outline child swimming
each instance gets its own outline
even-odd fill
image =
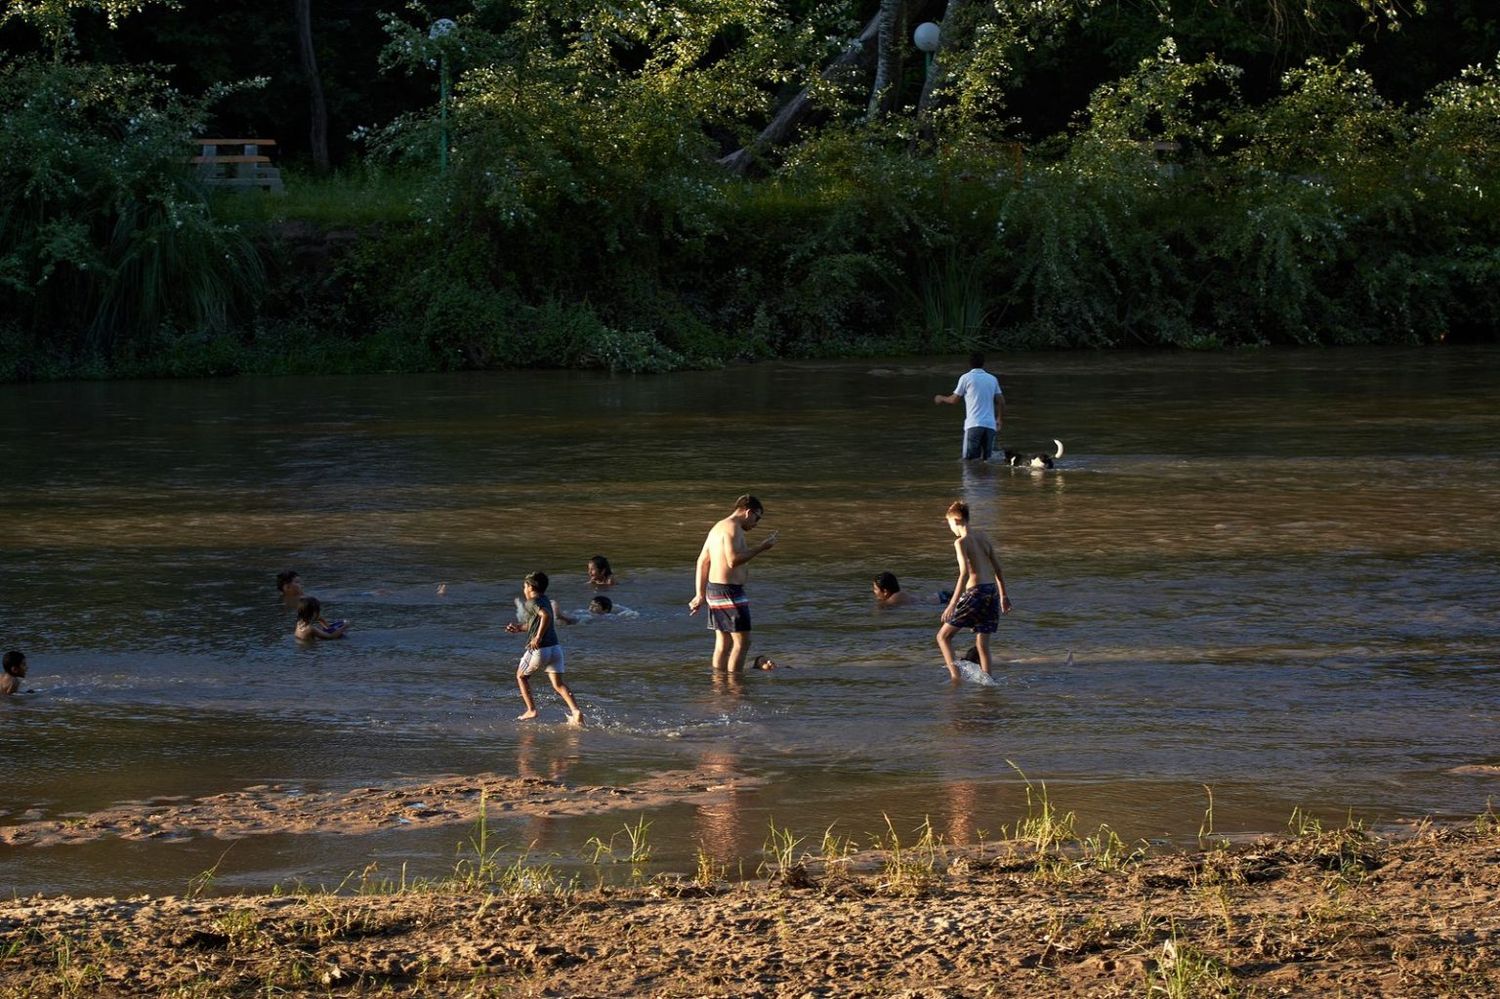
[[[296,607],[299,600],[305,595],[299,574],[294,570],[289,569],[279,573],[276,578],[277,588],[285,605],[289,607]]]
[[[588,580],[589,584],[597,588],[613,587],[617,583],[608,559],[602,555],[594,555],[587,564]]]
[[[317,598],[308,596],[300,599],[297,605],[297,617],[294,634],[299,641],[310,641],[316,639],[338,639],[344,637],[351,623],[342,619],[331,623],[321,617],[321,603]]]
[[[879,574],[872,582],[872,592],[876,599],[876,605],[883,608],[888,607],[906,606],[914,603],[914,598],[908,593],[902,590],[899,581],[893,573],[887,571]],[[936,602],[945,606],[949,601],[953,593],[947,590],[939,590],[936,596]]]
[[[10,650],[3,656],[3,673],[0,673],[0,696],[8,696],[20,692],[21,682],[27,674],[27,667],[25,655],[18,650]]]
[[[905,605],[911,603],[911,596],[903,591],[897,578],[893,573],[886,571],[876,576],[872,582],[871,589],[879,607],[893,607]]]

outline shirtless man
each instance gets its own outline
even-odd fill
[[[942,616],[942,624],[936,635],[936,640],[952,679],[957,681],[960,675],[954,661],[952,636],[964,628],[973,629],[980,668],[986,675],[990,675],[989,637],[997,630],[1000,613],[1010,613],[1011,603],[1005,592],[1005,586],[998,556],[991,541],[985,533],[969,526],[969,509],[966,503],[957,500],[947,509],[946,520],[949,528],[957,538],[954,545],[958,563],[958,577],[954,592]]]
[[[754,548],[747,547],[745,532],[758,524],[763,515],[763,505],[753,495],[743,495],[738,498],[731,514],[715,524],[707,535],[696,564],[695,595],[688,605],[694,615],[706,601],[709,609],[709,628],[715,631],[716,637],[712,666],[715,672],[726,670],[730,673],[741,672],[750,644],[751,621],[749,603],[743,588],[748,576],[747,562],[775,545],[777,538],[776,531]]]

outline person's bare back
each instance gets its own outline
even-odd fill
[[[960,674],[955,662],[951,639],[956,632],[965,628],[973,629],[980,668],[987,676],[990,672],[989,636],[997,629],[999,615],[1011,612],[1011,607],[998,556],[987,534],[970,526],[968,505],[957,500],[948,508],[945,519],[956,539],[954,545],[958,563],[958,576],[953,593],[942,616],[936,640],[950,675],[957,682]]]
[[[985,584],[995,584],[1000,570],[999,560],[989,536],[984,532],[971,526],[964,536],[956,539],[954,545],[960,568],[962,581],[959,588],[962,590]]]

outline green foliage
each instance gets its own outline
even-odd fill
[[[367,131],[371,158],[328,178],[288,171],[286,198],[202,196],[184,163],[188,139],[206,125],[207,102],[184,98],[156,67],[67,64],[72,27],[138,9],[140,0],[16,0],[3,20],[68,28],[46,58],[24,57],[0,70],[0,378],[562,366],[650,372],[765,358],[1033,346],[1216,346],[1424,341],[1447,336],[1494,336],[1500,305],[1500,66],[1472,66],[1433,87],[1414,68],[1400,77],[1411,97],[1396,100],[1366,50],[1350,46],[1355,26],[1378,23],[1365,43],[1391,65],[1393,29],[1429,23],[1382,0],[1212,5],[1113,5],[1091,0],[952,4],[933,94],[917,108],[923,74],[914,58],[891,67],[892,112],[870,120],[867,71],[821,74],[875,7],[872,0],[475,1],[455,10],[456,31],[431,39],[432,11],[418,3],[385,20],[387,81],[423,106]],[[760,150],[750,176],[730,175],[717,160],[752,139],[787,98],[807,86],[815,110],[780,147]],[[1034,139],[1036,90],[1061,73],[1073,96],[1052,98],[1072,127]],[[1497,29],[1470,5],[1451,15],[1483,37]],[[434,96],[443,73],[454,83],[446,110]],[[437,170],[440,135],[448,141],[446,174]]]
[[[286,191],[275,195],[254,191],[220,189],[209,192],[212,215],[221,222],[242,227],[304,222],[329,230],[349,230],[357,227],[410,224],[416,218],[418,200],[424,191],[429,178],[414,171],[384,169],[375,164],[358,164],[322,175],[296,168],[280,168]]]
[[[149,68],[51,64],[25,58],[0,70],[0,145],[8,153],[0,162],[0,305],[37,339],[85,353],[109,354],[119,341],[167,326],[198,330],[223,330],[237,304],[255,295],[262,277],[259,258],[242,233],[214,219],[188,168],[189,139],[202,117],[206,103],[184,99]]]
[[[54,62],[60,62],[74,42],[74,27],[76,18],[81,14],[102,13],[112,29],[123,17],[136,13],[148,6],[154,0],[6,0],[6,5],[0,12],[0,28],[13,19],[26,23],[37,31],[51,52]]]

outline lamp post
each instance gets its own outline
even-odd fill
[[[443,18],[432,23],[429,32],[429,39],[438,44],[440,72],[440,141],[439,158],[440,174],[446,175],[448,166],[449,144],[448,115],[449,92],[450,88],[447,46],[443,41],[457,26],[453,19]]]
[[[939,49],[941,38],[941,29],[938,24],[930,21],[919,24],[914,30],[913,41],[916,47],[924,53],[926,75],[930,79],[935,52]]]

